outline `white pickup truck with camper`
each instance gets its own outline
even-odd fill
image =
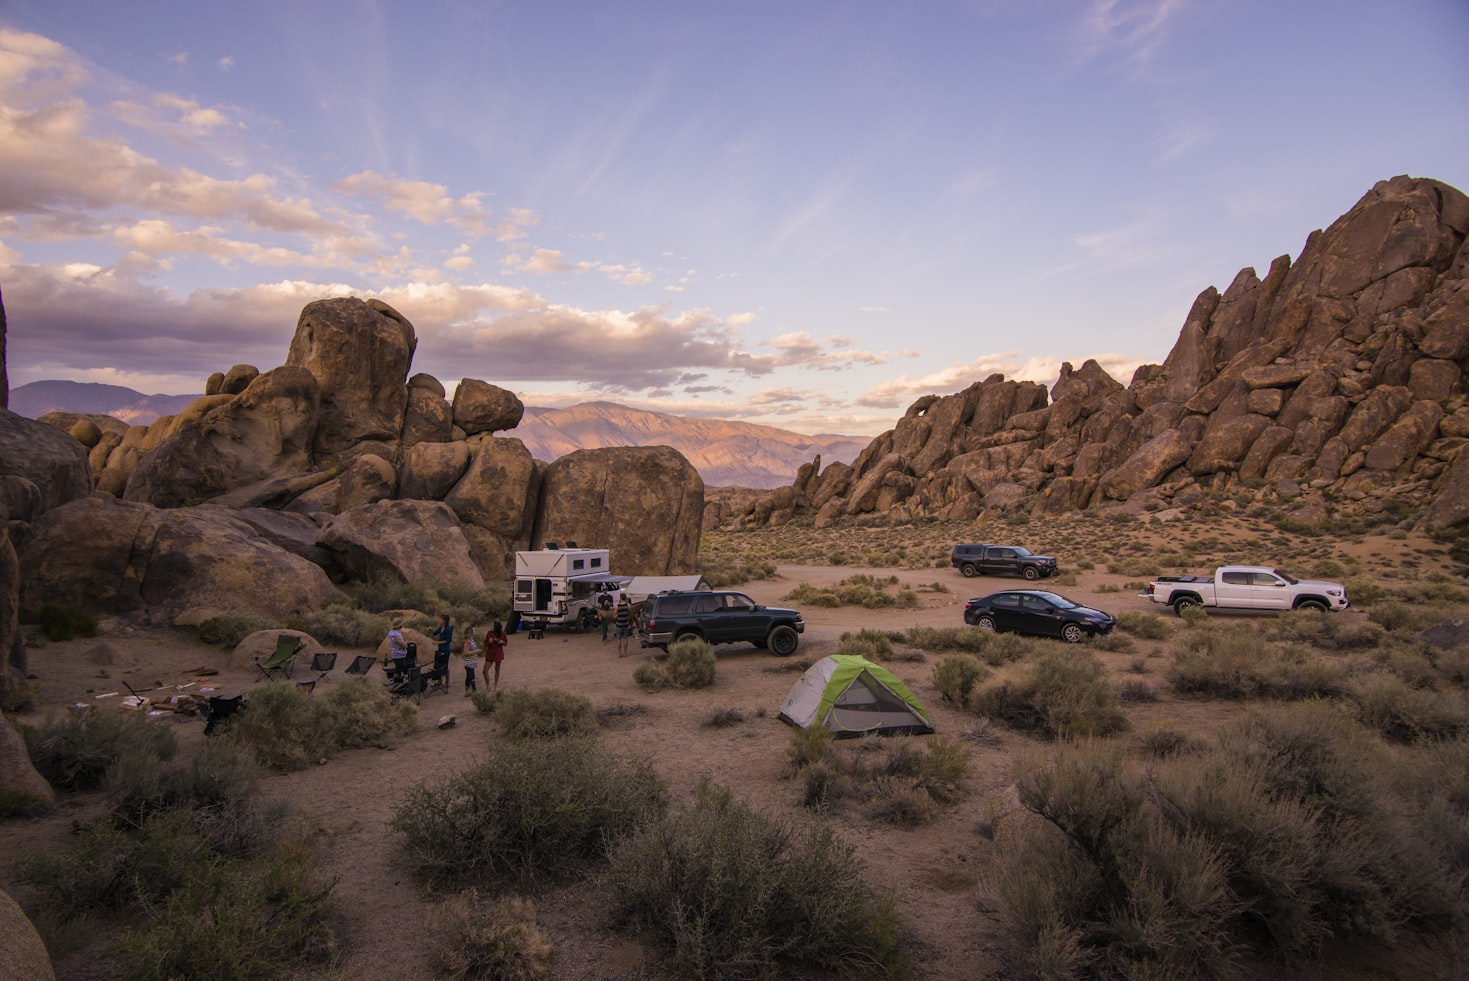
[[[1344,584],[1324,581],[1297,580],[1274,568],[1253,566],[1224,566],[1217,568],[1213,576],[1162,576],[1147,585],[1139,595],[1154,602],[1170,606],[1180,615],[1191,607],[1249,610],[1314,610],[1323,612],[1345,610],[1349,605]]]
[[[567,626],[574,630],[590,630],[600,622],[595,601],[601,589],[616,589],[632,577],[612,575],[609,569],[609,549],[581,548],[569,546],[515,552],[515,574],[512,610],[520,619],[548,625]]]

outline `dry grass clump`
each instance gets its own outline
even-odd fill
[[[766,816],[721,790],[705,786],[691,805],[671,811],[622,841],[612,854],[609,878],[616,922],[657,937],[686,977],[751,979],[798,975],[814,970],[843,977],[902,976],[898,924],[891,897],[874,901],[858,886],[865,878],[854,848],[841,842],[829,827]]]
[[[843,606],[860,606],[870,609],[892,608],[909,609],[918,607],[917,591],[901,585],[897,576],[882,578],[866,574],[859,574],[844,579],[831,587],[816,587],[806,583],[801,583],[783,597],[783,601],[820,607],[835,608]],[[895,592],[888,591],[896,586]]]
[[[173,758],[177,751],[177,739],[172,730],[155,720],[138,713],[114,712],[91,712],[60,717],[24,733],[28,754],[37,770],[54,788],[68,790],[91,789],[101,785],[109,770],[124,756],[141,754],[165,761]]]
[[[701,688],[710,686],[715,682],[716,658],[713,645],[697,636],[687,636],[671,643],[665,658],[640,663],[634,670],[633,678],[644,690],[653,691],[668,688]]]
[[[986,680],[992,672],[974,657],[967,654],[947,655],[935,664],[930,677],[944,700],[962,707],[967,705],[969,697],[976,685]]]
[[[1044,652],[1018,680],[1002,682],[979,691],[971,696],[970,705],[979,713],[996,719],[1013,728],[1053,736],[1078,737],[1106,735],[1127,730],[1130,726],[1105,666],[1090,652],[1069,650]]]
[[[768,559],[737,559],[721,557],[716,559],[705,560],[701,565],[700,572],[712,588],[719,589],[741,584],[754,580],[769,580],[776,577],[776,564]]]
[[[817,812],[825,812],[841,801],[852,801],[875,818],[904,826],[916,826],[932,820],[943,806],[953,803],[961,797],[961,783],[968,772],[969,752],[957,741],[943,737],[874,736],[852,740],[833,740],[823,728],[795,729],[787,752],[804,787],[803,805]]]
[[[662,787],[649,761],[624,761],[591,738],[564,738],[541,740],[517,740],[498,745],[494,754],[480,763],[443,781],[421,783],[409,791],[390,822],[416,872],[431,883],[493,881],[525,887],[568,880],[601,859],[608,843],[656,816],[662,808]]]
[[[430,626],[436,625],[439,613],[448,613],[455,624],[486,622],[493,619],[505,619],[510,611],[510,596],[506,590],[498,588],[474,588],[459,582],[437,582],[429,580],[402,581],[394,573],[379,571],[364,582],[351,584],[344,588],[362,610],[373,613],[395,610],[415,610],[430,615]]]
[[[1129,610],[1119,613],[1115,618],[1118,629],[1148,640],[1161,640],[1171,635],[1172,629],[1162,616],[1154,612]]]
[[[526,898],[512,895],[483,899],[472,887],[446,899],[430,913],[428,936],[434,941],[427,945],[437,977],[459,981],[492,977],[504,981],[537,981],[552,977],[554,948],[546,932],[537,923],[534,903]]]
[[[1356,718],[1366,727],[1395,742],[1411,744],[1459,738],[1469,731],[1469,710],[1461,695],[1447,695],[1410,685],[1402,679],[1391,674],[1373,673],[1353,685],[1352,696],[1356,706]]]
[[[889,632],[872,629],[863,629],[857,632],[845,632],[840,636],[837,653],[841,654],[861,656],[875,662],[892,660],[894,656],[893,635]]]
[[[1337,696],[1348,690],[1349,674],[1346,665],[1324,658],[1302,643],[1267,642],[1250,623],[1220,623],[1204,624],[1185,633],[1167,677],[1177,695],[1208,696],[1236,699],[1259,698],[1296,699]]]
[[[1040,649],[1034,641],[1012,633],[1001,634],[965,626],[961,627],[913,627],[903,632],[899,639],[908,645],[933,653],[959,652],[972,654],[992,667],[1019,660]]]
[[[263,630],[279,628],[283,625],[252,611],[231,611],[207,618],[198,626],[198,635],[201,642],[228,648],[234,648],[246,637],[252,633]]]

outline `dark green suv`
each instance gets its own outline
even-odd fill
[[[649,597],[643,605],[636,626],[636,633],[642,647],[658,647],[666,650],[669,644],[688,636],[700,638],[712,644],[748,642],[782,657],[795,653],[805,625],[799,612],[789,609],[764,607],[743,593],[715,591],[664,592]]]

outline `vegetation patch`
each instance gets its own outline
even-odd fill
[[[598,717],[590,699],[583,695],[554,688],[543,688],[538,690],[515,689],[496,693],[489,701],[505,735],[518,740],[551,739],[568,736],[584,736],[594,734],[598,728]]]
[[[95,637],[97,625],[95,618],[92,614],[76,606],[55,604],[47,604],[42,606],[38,612],[38,622],[43,635],[50,641],[67,641],[79,637]]]
[[[687,636],[672,643],[669,647],[666,657],[640,663],[634,670],[634,680],[645,690],[653,691],[669,688],[701,688],[710,686],[715,682],[716,662],[713,645],[697,636]]]
[[[320,686],[309,694],[289,683],[258,684],[251,690],[242,709],[233,716],[223,738],[248,746],[263,765],[282,771],[298,770],[348,749],[372,747],[389,749],[417,728],[418,708],[404,700],[394,705],[387,690],[362,678],[346,678],[330,686]]]
[[[417,873],[432,883],[490,881],[523,887],[568,880],[602,858],[606,844],[656,816],[662,809],[661,785],[648,761],[625,762],[595,741],[584,737],[541,740],[518,740],[501,744],[487,760],[442,782],[421,784],[410,790],[390,821]]]
[[[1018,681],[997,683],[972,695],[971,705],[977,711],[1017,729],[1053,736],[1080,737],[1106,735],[1127,730],[1129,724],[1104,665],[1088,651],[1046,651]]]
[[[109,770],[125,755],[144,754],[163,760],[172,759],[177,751],[177,740],[172,730],[141,714],[122,712],[89,712],[78,715],[68,715],[25,731],[28,754],[37,771],[55,788],[69,790],[91,789],[100,786]]]
[[[931,678],[943,699],[961,707],[966,706],[971,693],[977,685],[988,679],[991,671],[970,654],[952,654],[944,657],[934,665]]]
[[[666,814],[621,842],[612,855],[609,877],[617,922],[658,937],[686,976],[704,978],[769,978],[815,970],[841,976],[884,974],[900,977],[898,922],[891,898],[869,899],[857,885],[864,877],[853,847],[842,843],[831,829],[769,817],[734,799],[728,792],[704,786],[694,803]]]
[[[897,576],[881,578],[868,574],[858,574],[844,579],[833,586],[818,587],[803,583],[784,596],[784,601],[811,606],[833,608],[844,606],[860,606],[870,609],[894,608],[911,609],[919,605],[916,591],[909,587],[903,586]]]
[[[202,642],[222,647],[231,648],[236,646],[249,635],[258,631],[279,628],[281,624],[256,613],[245,611],[232,611],[207,618],[199,625],[198,636]]]
[[[443,901],[431,913],[427,935],[438,941],[428,945],[436,977],[458,981],[485,978],[537,981],[554,976],[551,971],[554,948],[547,933],[537,923],[534,903],[528,898],[512,895],[484,898],[471,887]]]

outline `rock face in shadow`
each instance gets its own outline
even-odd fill
[[[1198,296],[1164,364],[1142,366],[1125,388],[1091,360],[1075,371],[1066,363],[1052,391],[994,376],[951,396],[926,396],[913,404],[894,429],[874,439],[851,467],[808,473],[723,520],[724,527],[786,522],[804,514],[826,524],[844,515],[886,514],[895,521],[924,516],[970,518],[989,508],[1047,514],[1111,504],[1152,510],[1201,499],[1203,491],[1255,494],[1261,501],[1288,495],[1300,508],[1382,510],[1385,500],[1421,512],[1424,527],[1452,527],[1469,522],[1469,412],[1464,375],[1469,363],[1469,199],[1457,189],[1433,180],[1400,177],[1381,182],[1327,230],[1311,233],[1297,261],[1277,257],[1262,280],[1251,267],[1240,271],[1222,294],[1212,286]]]
[[[625,447],[575,451],[547,465],[541,487],[541,504],[531,539],[538,546],[550,539],[610,548],[615,570],[661,568],[665,574],[686,574],[696,571],[704,488],[698,473],[680,453],[668,447]]]

